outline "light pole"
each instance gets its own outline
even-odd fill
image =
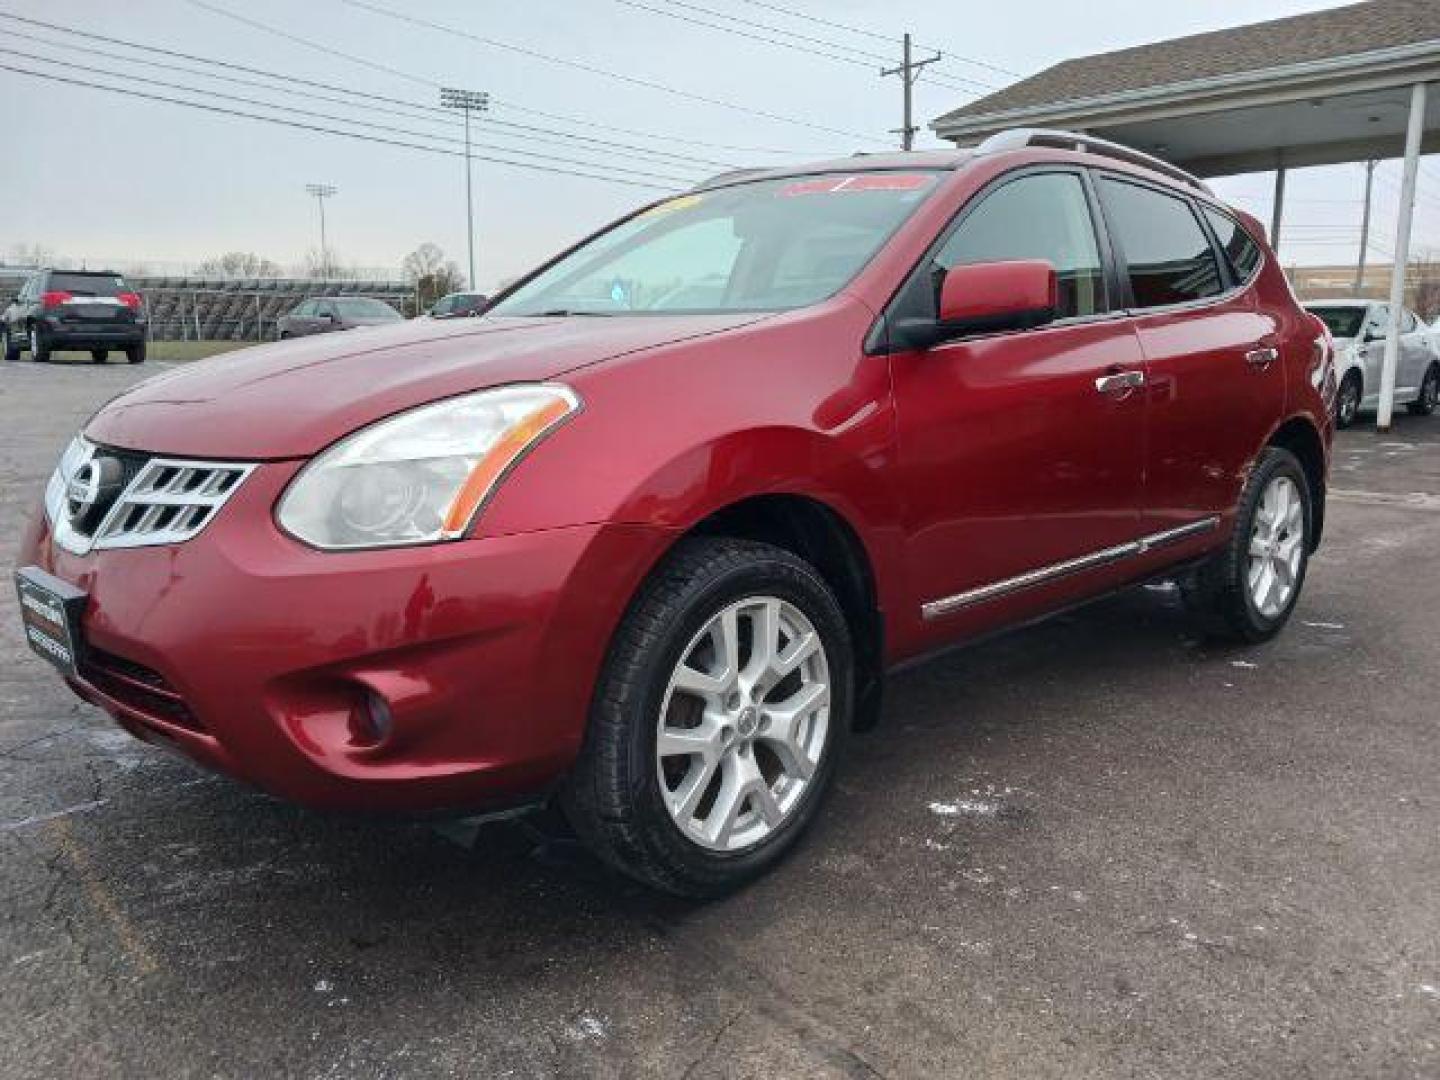
[[[311,183],[306,185],[306,190],[308,194],[316,198],[319,209],[320,233],[320,248],[321,270],[322,276],[328,276],[330,272],[330,265],[327,245],[324,200],[337,194],[338,188],[332,185]]]
[[[472,179],[470,137],[470,118],[472,112],[486,112],[490,101],[488,93],[444,87],[440,89],[440,102],[443,107],[460,110],[464,115],[465,143],[465,160],[469,286],[472,290],[476,287]]]

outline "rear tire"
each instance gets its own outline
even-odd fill
[[[141,343],[127,347],[125,351],[128,363],[133,364],[140,364],[144,362],[146,358],[146,344],[142,341]]]
[[[92,362],[98,364],[104,364],[108,359],[108,350],[98,349],[91,351]]]
[[[849,629],[834,594],[813,567],[780,547],[720,537],[684,540],[641,587],[615,634],[593,701],[584,746],[561,794],[562,807],[578,835],[603,861],[647,885],[677,895],[706,898],[725,894],[766,871],[785,855],[814,818],[834,774],[851,727],[853,664]]]
[[[20,356],[21,347],[19,342],[15,340],[8,326],[2,326],[0,330],[0,352],[3,352],[4,362],[17,362]]]
[[[1342,430],[1348,428],[1355,422],[1363,395],[1363,382],[1358,372],[1352,370],[1344,377],[1338,390],[1335,408],[1337,428]]]
[[[1407,405],[1410,413],[1417,416],[1429,416],[1433,414],[1440,403],[1440,365],[1432,363],[1427,370],[1417,399]]]
[[[1187,604],[1213,638],[1239,643],[1257,644],[1273,638],[1289,620],[1302,590],[1307,569],[1313,525],[1312,496],[1307,477],[1298,459],[1286,449],[1270,446],[1261,454],[1241,494],[1233,530],[1225,547],[1181,585]]]
[[[52,348],[45,331],[39,327],[32,325],[29,331],[30,348],[32,360],[37,363],[45,363],[50,361],[52,354]]]

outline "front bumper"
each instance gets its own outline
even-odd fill
[[[541,795],[562,776],[580,748],[592,691],[611,633],[635,587],[671,539],[665,529],[595,524],[425,547],[349,553],[316,553],[277,531],[270,510],[300,463],[261,465],[205,531],[184,544],[72,554],[52,544],[43,512],[38,510],[21,550],[21,562],[37,564],[89,593],[82,626],[89,653],[72,688],[140,738],[177,748],[199,762],[297,802],[330,809],[419,813],[481,810]],[[375,718],[388,716],[388,730],[377,736]]]

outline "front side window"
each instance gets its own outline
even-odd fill
[[[1044,173],[1016,178],[990,193],[964,218],[934,258],[936,269],[947,270],[956,265],[1036,259],[1047,261],[1055,268],[1058,285],[1058,317],[1088,316],[1105,310],[1104,278],[1093,223],[1081,178],[1073,173]]]
[[[326,305],[326,313],[337,314],[345,318],[399,320],[400,316],[393,308],[381,301],[367,298],[346,298],[333,301]]]
[[[598,235],[497,302],[487,313],[504,317],[554,314],[609,315],[789,310],[818,302],[847,285],[902,223],[939,184],[934,172],[865,172],[758,181],[680,196],[652,207]]]
[[[1223,285],[1212,245],[1187,201],[1154,189],[1104,176],[1099,181],[1108,222],[1127,269],[1134,305],[1140,308],[1160,307],[1198,300],[1221,293]]]
[[[1204,207],[1204,213],[1239,282],[1248,282],[1258,268],[1261,258],[1260,248],[1235,219],[1224,213],[1209,207]]]

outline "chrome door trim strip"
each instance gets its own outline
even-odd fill
[[[956,594],[923,603],[920,609],[924,620],[933,620],[963,608],[993,600],[1067,576],[1143,554],[1151,550],[1215,529],[1220,521],[1220,515],[1213,515],[1178,527],[1147,535],[1135,540],[1044,567]]]

